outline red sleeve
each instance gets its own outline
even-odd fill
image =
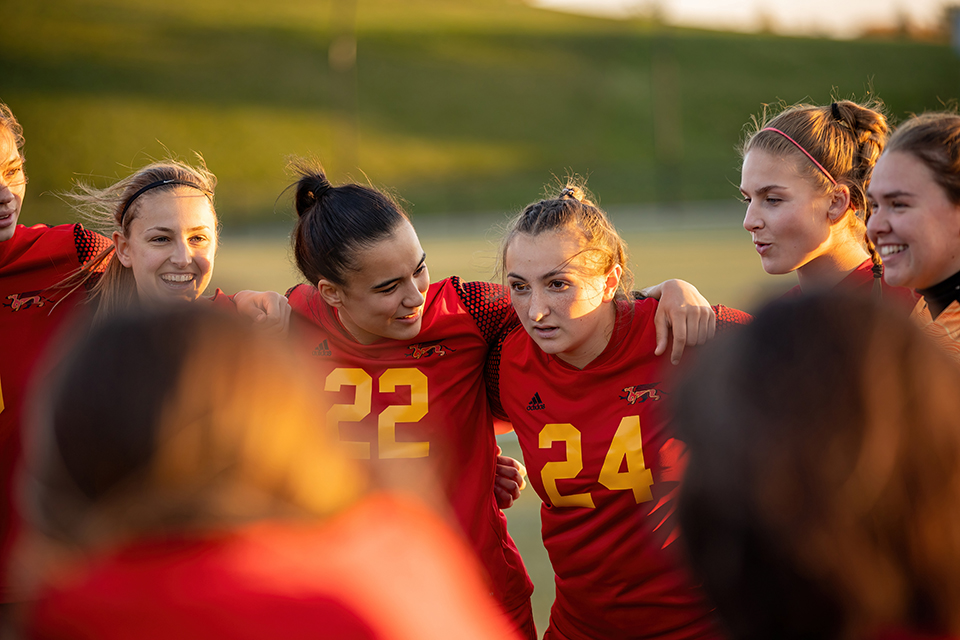
[[[214,294],[206,299],[210,302],[217,308],[224,311],[232,312],[236,313],[236,305],[233,299],[233,296],[225,294],[219,287]]]
[[[463,282],[455,276],[450,278],[462,302],[475,321],[486,341],[491,345],[517,325],[518,320],[513,310],[509,296],[505,288],[494,283],[478,281],[474,282]]]
[[[715,305],[713,307],[717,320],[717,330],[721,332],[729,330],[733,327],[751,322],[753,317],[749,314],[740,310],[721,305]]]

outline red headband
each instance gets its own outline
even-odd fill
[[[829,179],[832,184],[837,185],[837,181],[833,177],[809,152],[791,137],[787,134],[780,130],[772,127],[766,127],[760,131],[771,131],[779,134],[785,138],[790,142],[813,162],[825,176]]]

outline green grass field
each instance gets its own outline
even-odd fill
[[[78,175],[105,182],[157,156],[202,152],[221,181],[218,198],[227,227],[282,220],[277,197],[289,181],[283,169],[290,154],[319,157],[337,179],[351,177],[395,188],[417,213],[511,211],[537,197],[550,176],[571,170],[585,174],[605,205],[727,198],[738,179],[735,147],[744,124],[766,102],[863,95],[869,86],[887,102],[894,117],[938,107],[960,94],[960,62],[947,45],[891,40],[830,41],[664,28],[639,20],[621,22],[559,14],[532,8],[517,0],[323,0],[165,0],[48,0],[4,4],[5,37],[0,40],[0,100],[9,103],[25,125],[32,196],[25,220],[64,221],[71,217],[60,201],[39,193],[67,189]],[[328,61],[331,41],[349,23],[335,7],[356,6],[356,68],[336,71]]]

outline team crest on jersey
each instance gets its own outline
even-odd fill
[[[332,355],[332,353],[328,346],[328,342],[325,338],[322,343],[318,344],[313,351],[311,355],[323,357],[328,357]]]
[[[655,401],[661,399],[660,393],[656,388],[657,383],[652,384],[638,385],[624,388],[623,391],[627,395],[620,395],[620,399],[626,400],[630,404],[642,403],[648,400]]]
[[[42,290],[32,291],[12,294],[7,296],[5,301],[2,303],[4,307],[8,307],[14,312],[32,308],[41,308],[52,301],[42,295]]]
[[[454,352],[455,350],[442,344],[442,341],[433,341],[409,345],[408,349],[411,351],[405,355],[409,357],[419,359],[435,355],[443,357],[449,352]]]

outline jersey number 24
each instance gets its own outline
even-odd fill
[[[646,468],[642,448],[642,440],[639,416],[625,416],[621,421],[606,455],[598,477],[599,483],[611,490],[632,490],[637,504],[651,500],[653,480],[651,471]],[[566,442],[566,460],[546,462],[541,471],[542,484],[553,505],[560,507],[596,507],[590,492],[564,495],[559,492],[556,480],[576,478],[583,469],[581,439],[581,432],[569,423],[545,424],[539,435],[539,449],[551,448],[555,442]]]

